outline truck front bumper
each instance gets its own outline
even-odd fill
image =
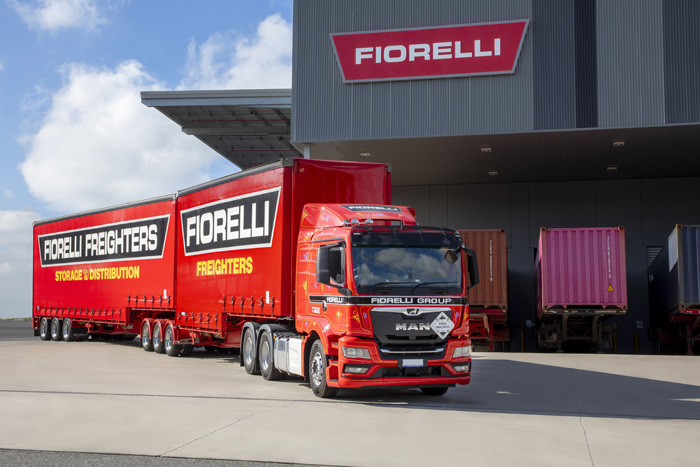
[[[468,338],[452,338],[447,341],[438,355],[407,352],[388,355],[386,351],[380,351],[376,342],[353,337],[343,336],[338,343],[337,380],[339,388],[356,388],[378,386],[416,387],[464,385],[470,383],[471,367],[471,355],[454,357],[455,349],[471,346]],[[343,351],[344,347],[354,349],[366,349],[366,351],[354,351],[355,354],[362,354],[365,358],[349,357]]]

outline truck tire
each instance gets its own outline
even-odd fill
[[[241,356],[246,372],[251,375],[258,373],[257,362],[255,355],[255,344],[253,336],[253,330],[249,328],[245,332],[242,342],[241,349]]]
[[[446,387],[423,387],[421,388],[420,388],[424,395],[433,396],[439,396],[443,395],[447,392],[448,388]]]
[[[58,317],[53,317],[55,318],[52,318],[50,331],[51,335],[51,340],[56,341],[60,341],[62,338],[61,327],[61,322]]]
[[[180,353],[180,356],[185,357],[189,356],[191,355],[193,351],[195,346],[191,344],[184,344]]]
[[[153,342],[150,335],[149,330],[149,322],[144,322],[141,329],[141,344],[144,351],[153,351]]]
[[[50,339],[50,326],[49,321],[46,317],[42,317],[40,321],[39,328],[39,336],[41,340],[46,341]]]
[[[62,337],[65,342],[70,342],[74,340],[74,332],[70,318],[64,318],[62,325]]]
[[[281,378],[282,374],[274,365],[273,358],[274,346],[272,336],[270,332],[263,332],[260,337],[260,342],[258,352],[259,366],[262,377],[266,380],[277,380]]]
[[[166,326],[163,342],[164,342],[165,351],[168,356],[175,357],[179,356],[182,350],[183,350],[182,345],[175,344],[174,339],[174,333],[171,323]]]
[[[333,398],[337,393],[337,388],[328,386],[326,378],[327,358],[323,350],[322,344],[320,340],[316,340],[312,346],[309,358],[309,370],[308,372],[310,384],[313,394],[321,398]]]
[[[161,326],[160,322],[156,322],[153,328],[153,334],[152,343],[154,352],[160,354],[164,353],[165,349],[164,344],[162,339]]]

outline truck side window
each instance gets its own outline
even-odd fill
[[[344,286],[345,282],[345,260],[344,247],[337,245],[328,245],[319,248],[317,258],[317,278],[318,282],[328,285],[337,286]]]

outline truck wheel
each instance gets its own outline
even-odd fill
[[[154,352],[160,354],[164,353],[165,349],[161,336],[162,336],[161,329],[161,325],[158,321],[153,328],[153,334],[152,343]]]
[[[39,328],[39,335],[41,340],[46,341],[50,339],[50,328],[49,321],[46,317],[42,317],[40,321]]]
[[[141,344],[144,351],[153,351],[153,342],[150,335],[148,322],[144,322],[142,326],[141,333]]]
[[[448,388],[446,387],[423,387],[421,388],[420,388],[424,395],[433,396],[439,396],[443,395],[447,392]]]
[[[260,338],[260,342],[258,354],[261,374],[265,380],[277,380],[281,378],[282,374],[278,369],[274,367],[273,356],[274,345],[271,333],[267,332],[263,332]]]
[[[247,373],[251,375],[258,373],[254,351],[255,347],[252,329],[247,329],[243,338],[242,345],[241,357],[245,368]]]
[[[62,325],[62,337],[65,342],[70,342],[74,340],[74,332],[72,326],[71,320],[68,318],[64,318]]]
[[[171,324],[168,324],[165,329],[164,342],[165,351],[168,356],[175,357],[179,356],[182,349],[182,345],[175,344],[174,339],[174,332]]]
[[[57,317],[53,317],[55,318],[52,318],[50,331],[51,335],[51,340],[55,341],[59,341],[62,339],[61,328],[61,322]]]
[[[323,398],[333,398],[337,393],[337,388],[328,386],[326,378],[327,359],[320,340],[316,340],[312,346],[309,361],[309,372],[308,370],[310,385],[313,393],[317,396]]]

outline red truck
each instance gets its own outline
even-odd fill
[[[417,225],[413,208],[390,205],[390,168],[383,164],[292,159],[248,170],[164,197],[34,223],[33,326],[42,340],[71,340],[83,336],[139,336],[143,349],[173,356],[188,356],[196,346],[236,350],[246,371],[272,381],[287,374],[305,377],[318,397],[333,397],[339,388],[394,386],[420,388],[427,395],[443,395],[449,387],[470,382],[471,362],[467,289],[479,282],[475,254],[465,246],[456,230]]]

